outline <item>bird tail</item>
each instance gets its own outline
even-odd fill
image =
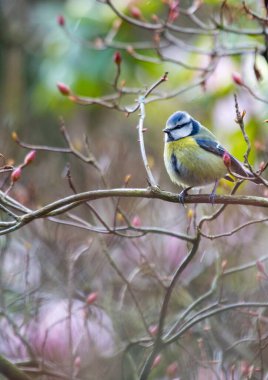
[[[239,161],[234,157],[230,155],[231,161],[230,169],[233,174],[238,176],[239,179],[239,175],[240,176],[245,179],[249,180],[257,184],[263,184],[262,178],[258,177],[258,171],[255,175]]]
[[[256,176],[252,174],[252,173],[248,171],[248,176],[247,174],[248,179],[256,184],[263,184],[263,182],[261,178],[256,175]]]

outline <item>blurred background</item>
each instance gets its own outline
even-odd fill
[[[105,188],[146,187],[147,183],[138,141],[137,126],[139,114],[122,112],[95,104],[81,105],[60,93],[57,83],[64,83],[73,93],[82,97],[99,98],[113,93],[118,66],[114,57],[120,51],[120,68],[119,87],[135,89],[130,94],[121,96],[117,104],[123,107],[135,104],[137,96],[168,71],[168,80],[156,89],[160,99],[146,105],[145,144],[151,169],[161,189],[178,192],[178,188],[170,182],[163,165],[163,129],[168,116],[177,110],[185,110],[216,134],[223,145],[242,162],[247,147],[235,118],[234,93],[238,96],[239,109],[246,111],[245,124],[252,146],[249,161],[257,170],[262,161],[267,162],[267,109],[268,95],[267,36],[260,32],[267,16],[264,1],[246,1],[253,13],[247,12],[240,1],[192,1],[114,0],[113,4],[119,11],[138,22],[156,23],[164,19],[182,28],[181,32],[170,32],[176,43],[171,43],[167,36],[122,21],[104,1],[86,0],[47,1],[0,0],[0,119],[1,127],[0,150],[7,162],[17,165],[24,159],[27,150],[15,142],[11,132],[16,132],[21,142],[33,145],[63,148],[67,146],[60,128],[63,119],[74,148],[86,155],[91,152],[99,167],[83,162],[73,155],[37,149],[36,158],[9,194],[28,207],[36,208],[73,193],[66,178],[68,167],[77,192]],[[113,234],[98,234],[93,230],[102,228],[103,224],[98,215],[109,225],[125,226],[124,212],[134,226],[153,226],[175,232],[193,233],[195,219],[215,209],[210,206],[185,207],[153,200],[123,199],[119,201],[108,199],[94,202],[92,208],[83,205],[67,216],[73,223],[84,220],[84,228],[53,221],[39,220],[16,232],[1,237],[0,294],[0,354],[25,367],[31,376],[33,368],[38,368],[39,378],[124,379],[136,379],[147,352],[145,348],[131,343],[144,337],[152,338],[167,283],[189,248],[186,241],[158,234],[129,239]],[[152,372],[151,379],[215,379],[230,378],[231,367],[236,380],[253,367],[254,379],[261,379],[266,369],[254,372],[260,365],[260,357],[254,357],[259,336],[256,319],[262,314],[262,334],[267,335],[267,319],[264,311],[257,315],[232,311],[198,324],[165,350]],[[267,300],[266,256],[267,252],[266,222],[248,227],[229,237],[212,240],[204,238],[197,256],[183,274],[172,300],[168,323],[208,289],[222,266],[229,268],[250,264],[247,268],[222,277],[221,291],[229,301]],[[231,208],[207,228],[207,234],[218,234],[229,231],[247,221],[266,217],[266,210],[255,210],[248,207]],[[267,196],[265,187],[245,183],[238,193]],[[218,28],[217,36],[207,32],[206,26],[214,27],[223,19],[227,29]],[[257,30],[259,33],[230,33],[227,28]],[[226,194],[232,188],[224,181],[218,191]],[[161,52],[145,47],[164,43]],[[2,188],[7,187],[8,177],[2,178]],[[192,28],[201,33],[186,32]],[[199,21],[189,16],[192,11]],[[254,265],[258,258],[262,266]],[[246,339],[246,344],[235,343]]]

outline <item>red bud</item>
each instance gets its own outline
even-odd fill
[[[162,358],[160,354],[156,356],[153,362],[152,367],[153,368],[157,367],[161,361]]]
[[[149,327],[149,332],[151,335],[152,336],[156,336],[158,332],[158,326],[156,325],[152,325],[150,326]]]
[[[65,20],[64,16],[60,15],[57,17],[57,21],[58,25],[63,27],[64,25],[65,27]]]
[[[93,292],[89,294],[86,300],[86,303],[89,305],[93,304],[97,299],[98,298],[98,294],[97,292]]]
[[[136,215],[136,216],[133,217],[132,221],[132,225],[135,227],[141,227],[141,221],[140,217]]]
[[[11,178],[12,182],[15,182],[19,180],[21,176],[22,172],[22,171],[21,167],[16,167],[18,168],[15,168],[11,174]]]
[[[174,377],[176,374],[178,370],[178,366],[177,362],[174,362],[170,364],[169,365],[166,369],[166,374],[167,374],[169,378],[174,378]]]
[[[133,18],[140,19],[142,15],[140,9],[138,7],[132,6],[130,9],[131,14]]]
[[[81,357],[80,356],[76,356],[74,360],[74,366],[78,369],[82,368],[81,367]]]
[[[231,164],[231,157],[228,152],[225,151],[223,155],[223,161],[225,166],[229,168]]]
[[[237,84],[238,85],[243,85],[244,83],[242,79],[241,74],[237,72],[233,72],[232,74],[232,78],[233,82]]]
[[[259,168],[260,172],[263,172],[266,168],[267,164],[263,161],[259,164]]]
[[[122,61],[122,57],[120,52],[118,51],[117,50],[114,54],[114,60],[115,64],[119,66],[120,65]]]
[[[35,158],[36,156],[36,152],[37,151],[33,150],[31,151],[25,156],[24,160],[24,164],[27,165],[31,163]]]
[[[57,87],[59,91],[60,91],[62,95],[67,96],[71,94],[71,91],[69,87],[63,83],[59,82],[58,84],[57,82]]]
[[[265,266],[264,265],[261,261],[257,260],[256,262],[256,266],[259,272],[261,273],[267,278],[268,276],[265,270]]]
[[[169,9],[168,21],[172,23],[173,22],[178,18],[179,14],[179,2],[178,0],[174,0],[170,2]]]
[[[249,364],[247,361],[243,361],[240,365],[240,369],[242,376],[248,378],[248,379],[252,378],[253,370],[254,370],[254,366]]]

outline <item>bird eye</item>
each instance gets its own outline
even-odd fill
[[[189,122],[187,122],[180,124],[181,123],[176,124],[176,127],[174,128],[182,128],[189,124]]]

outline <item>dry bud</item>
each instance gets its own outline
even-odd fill
[[[129,45],[126,50],[130,55],[134,54],[134,48],[130,45]]]
[[[59,82],[57,83],[57,87],[61,94],[65,96],[69,96],[71,93],[71,91],[69,87],[63,83]]]
[[[191,220],[194,215],[194,210],[191,208],[190,207],[187,213],[187,218]]]
[[[65,20],[64,16],[60,15],[57,17],[57,21],[58,25],[62,27],[65,26]]]
[[[94,40],[94,45],[96,49],[100,49],[100,50],[104,48],[105,44],[102,38],[98,37]]]
[[[115,64],[119,66],[120,65],[122,61],[122,57],[120,52],[118,51],[117,50],[114,54],[114,60]]]
[[[253,68],[255,76],[257,80],[257,81],[261,81],[263,78],[262,74],[258,67],[257,66],[255,62]]]
[[[116,19],[113,23],[113,28],[114,30],[118,30],[122,24],[122,20],[120,19]]]
[[[132,175],[131,174],[127,174],[124,179],[124,183],[127,184],[128,184],[131,179]]]
[[[237,72],[233,72],[232,74],[232,78],[233,82],[237,84],[238,85],[243,85],[244,83],[242,79],[241,74]]]
[[[226,259],[221,262],[221,266],[222,272],[224,272],[227,266],[228,262]]]
[[[25,156],[24,160],[24,164],[27,165],[31,163],[35,158],[36,156],[36,152],[37,151],[33,150],[31,151]]]
[[[158,46],[161,40],[160,34],[157,32],[156,32],[153,37],[154,41]]]
[[[152,21],[157,23],[158,21],[159,23],[159,17],[155,14],[154,13],[151,17]]]
[[[18,142],[19,141],[17,133],[14,131],[13,131],[11,135],[11,138],[14,140],[12,141]]]
[[[244,118],[246,115],[246,110],[243,110],[241,114],[241,119],[245,119]]]
[[[118,212],[116,214],[116,220],[120,223],[124,221],[124,217],[123,217],[122,213]]]
[[[13,183],[19,180],[21,176],[22,172],[22,170],[20,166],[16,168],[15,168],[11,174],[11,179]]]
[[[91,293],[87,296],[86,303],[89,305],[94,304],[98,297],[98,293],[97,292],[93,292]]]
[[[255,140],[254,145],[255,149],[262,151],[265,151],[266,149],[265,145],[259,140]]]
[[[231,163],[231,157],[228,152],[225,151],[223,155],[223,159],[224,165],[228,168],[230,167]]]
[[[201,351],[204,347],[204,342],[202,338],[198,338],[200,339],[197,339],[198,346]]]

